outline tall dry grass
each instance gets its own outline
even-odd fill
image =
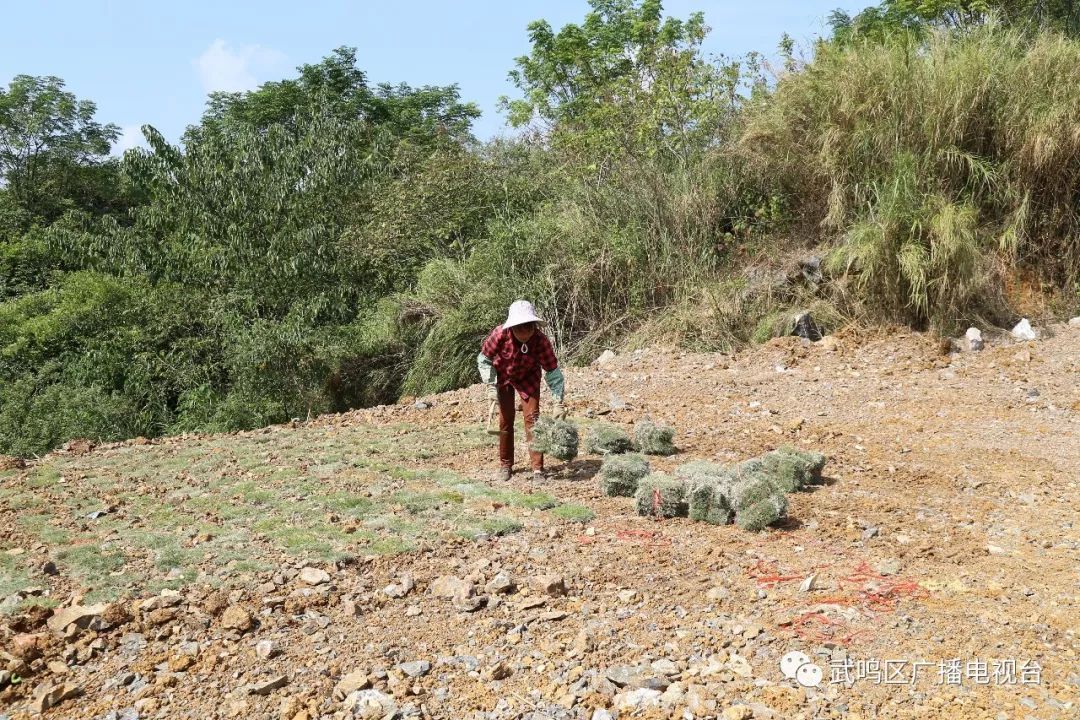
[[[829,267],[838,277],[838,286],[865,316],[947,328],[975,314],[1009,314],[1001,296],[1005,276],[1019,268],[1035,268],[1059,287],[1072,291],[1080,266],[1080,43],[1055,33],[1027,34],[991,23],[970,32],[836,46],[822,44],[813,63],[780,79],[774,92],[749,109],[740,148],[760,171],[773,178],[797,221],[830,244]]]

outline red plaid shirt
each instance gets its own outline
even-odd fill
[[[491,332],[482,345],[481,353],[492,361],[497,373],[497,383],[500,387],[509,385],[516,389],[522,398],[538,396],[540,391],[541,370],[550,371],[558,368],[558,362],[550,341],[541,331],[537,330],[529,341],[523,344],[518,342],[509,329],[504,330],[501,325]]]

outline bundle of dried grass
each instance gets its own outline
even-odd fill
[[[786,516],[788,505],[785,493],[773,480],[767,469],[767,463],[758,457],[740,464],[738,471],[738,476],[730,487],[729,498],[731,505],[736,510],[735,521],[740,528],[756,532]]]
[[[546,417],[541,417],[535,423],[533,429],[533,439],[531,445],[533,451],[549,455],[564,461],[570,461],[577,457],[579,442],[578,430],[575,425],[567,421]]]
[[[723,480],[729,482],[733,479],[733,473],[731,467],[718,463],[701,460],[695,460],[681,465],[674,470],[676,477],[684,478],[692,483],[702,480],[711,480],[716,481]]]
[[[821,453],[800,451],[789,447],[783,447],[767,454],[761,458],[761,471],[766,473],[777,487],[788,493],[804,489],[807,485],[820,482],[822,469],[825,463],[825,457]]]
[[[702,478],[690,484],[688,494],[688,517],[693,520],[716,525],[728,524],[731,520],[733,514],[727,494],[728,486],[713,479]]]
[[[605,495],[610,496],[633,497],[641,479],[649,474],[650,470],[648,461],[641,454],[632,453],[626,454],[607,455],[602,462],[600,473],[601,477],[601,488]]]
[[[586,444],[586,452],[593,454],[605,455],[627,453],[633,451],[633,442],[627,433],[620,427],[609,424],[600,424],[591,429]]]
[[[753,532],[757,532],[785,517],[787,513],[788,505],[786,496],[779,491],[765,498],[738,511],[735,517],[735,522],[740,528]]]
[[[670,518],[675,517],[684,517],[688,516],[687,487],[686,481],[674,478],[661,473],[653,473],[641,479],[634,497],[638,515]]]
[[[635,424],[635,438],[638,449],[643,453],[649,455],[660,455],[665,456],[674,454],[677,450],[672,443],[675,431],[673,427],[657,425],[649,420],[644,420]]]

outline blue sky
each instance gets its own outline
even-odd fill
[[[121,147],[139,141],[138,126],[149,122],[175,142],[186,126],[199,120],[208,91],[253,89],[258,83],[290,76],[297,64],[316,62],[340,45],[357,46],[358,63],[372,82],[407,82],[413,85],[458,83],[464,99],[477,102],[484,113],[474,130],[483,139],[504,131],[504,119],[495,111],[498,96],[514,93],[506,78],[515,57],[528,52],[527,24],[542,17],[556,27],[583,19],[588,6],[585,0],[377,0],[313,0],[309,2],[202,0],[167,2],[148,0],[24,0],[5,8],[5,37],[0,46],[0,83],[6,84],[15,74],[58,75],[78,97],[96,101],[99,120],[116,123],[124,129]],[[773,53],[783,31],[805,44],[824,31],[827,14],[838,7],[854,12],[871,3],[848,0],[667,0],[665,13],[683,18],[696,9],[703,11],[712,30],[706,50],[736,56],[752,50]]]

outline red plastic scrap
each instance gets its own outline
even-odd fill
[[[771,561],[768,563],[758,559],[749,573],[750,577],[754,578],[759,586],[765,586],[804,579],[805,575],[785,575],[778,573],[779,565],[778,561]]]

